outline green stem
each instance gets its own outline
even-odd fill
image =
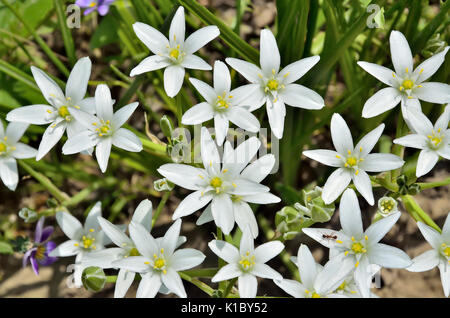
[[[407,210],[414,219],[418,222],[423,222],[425,223],[436,230],[440,233],[441,233],[441,229],[440,228],[418,204],[411,195],[402,195],[401,198],[406,210]]]
[[[157,220],[169,197],[170,197],[171,191],[166,191],[168,192],[165,192],[157,208],[155,213],[152,218],[152,227],[153,227]]]
[[[441,186],[445,186],[450,184],[450,177],[440,181],[433,182],[427,183],[417,183],[420,187],[421,190],[424,190],[433,188]]]
[[[214,292],[214,289],[199,280],[188,275],[184,272],[178,272],[178,273],[183,280],[190,282],[196,286],[210,296],[212,296]]]
[[[53,184],[51,180],[39,172],[36,171],[28,165],[28,164],[21,160],[18,160],[20,166],[24,169],[33,177],[43,185],[60,203],[63,203],[70,200],[70,197],[65,193],[60,190]]]
[[[235,279],[230,280],[225,290],[224,289],[223,298],[227,298],[227,297],[229,294],[231,290],[236,282],[238,278],[233,278]]]

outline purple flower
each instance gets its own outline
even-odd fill
[[[38,263],[43,266],[47,266],[53,263],[57,260],[57,257],[51,257],[47,255],[57,246],[53,241],[47,241],[55,229],[51,226],[44,227],[44,217],[41,217],[37,223],[35,233],[35,241],[32,248],[27,251],[24,255],[23,260],[23,267],[26,267],[29,260],[36,275],[39,275],[39,268]]]
[[[107,14],[109,10],[109,6],[116,0],[77,0],[75,4],[82,8],[88,8],[84,11],[84,15],[85,15],[89,14],[95,10],[96,10],[100,13],[99,14],[103,16]]]

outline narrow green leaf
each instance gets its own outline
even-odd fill
[[[57,15],[58,20],[58,24],[60,28],[64,44],[65,50],[71,66],[75,64],[77,60],[75,52],[75,48],[73,38],[70,30],[67,25],[66,20],[65,11],[64,13],[63,3],[59,0],[54,0],[54,3]]]

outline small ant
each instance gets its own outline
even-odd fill
[[[335,240],[337,239],[337,235],[325,234],[324,234],[321,236],[325,239],[331,239]]]

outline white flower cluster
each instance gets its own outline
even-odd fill
[[[265,263],[283,251],[284,245],[279,241],[272,241],[255,248],[254,241],[258,236],[258,224],[249,204],[268,204],[280,202],[280,198],[270,193],[270,188],[260,184],[268,175],[275,164],[275,157],[269,153],[253,161],[262,143],[254,136],[234,148],[226,138],[230,122],[247,131],[257,132],[261,125],[252,112],[265,104],[271,130],[277,138],[282,139],[287,105],[314,110],[324,108],[324,100],[319,94],[295,82],[319,61],[319,55],[301,59],[280,70],[281,60],[275,37],[269,29],[261,30],[259,66],[234,58],[226,58],[225,62],[247,79],[249,84],[232,89],[229,68],[221,61],[214,62],[213,87],[197,79],[189,79],[205,101],[194,106],[182,115],[182,124],[194,125],[214,119],[215,141],[205,126],[201,131],[201,157],[203,167],[172,163],[161,166],[157,171],[172,183],[192,191],[178,206],[173,215],[174,223],[162,238],[155,238],[150,234],[152,223],[152,204],[146,199],[139,205],[128,228],[129,237],[123,227],[114,225],[102,217],[99,202],[90,211],[84,226],[67,212],[58,212],[56,218],[60,227],[70,240],[54,249],[50,256],[76,256],[75,282],[80,286],[82,269],[90,265],[119,269],[114,297],[123,297],[134,280],[136,273],[142,275],[136,297],[153,297],[158,293],[174,293],[180,297],[187,297],[179,272],[203,263],[205,254],[193,249],[177,249],[186,239],[180,236],[181,218],[205,208],[198,220],[197,225],[212,221],[226,235],[230,234],[236,223],[242,232],[239,249],[228,242],[217,240],[209,242],[210,249],[228,264],[220,268],[211,281],[216,282],[237,278],[240,297],[257,297],[257,277],[270,279],[293,297],[370,297],[371,277],[381,268],[407,268],[413,272],[440,266],[445,294],[449,294],[450,222],[448,217],[442,235],[420,222],[419,228],[434,249],[411,261],[405,253],[394,247],[379,243],[400,217],[395,201],[384,200],[380,207],[386,213],[384,218],[372,224],[364,231],[356,193],[348,187],[351,182],[371,206],[375,203],[369,171],[377,173],[398,169],[405,163],[397,155],[372,152],[384,129],[384,123],[367,134],[355,145],[349,126],[338,113],[331,118],[331,137],[335,150],[310,150],[302,152],[305,156],[337,169],[330,175],[323,188],[322,198],[326,205],[340,198],[340,231],[317,228],[304,228],[303,232],[330,249],[330,260],[323,266],[316,263],[307,246],[301,245],[293,262],[298,266],[301,282],[285,279]],[[97,87],[95,97],[85,98],[92,63],[86,56],[77,62],[70,75],[63,93],[58,84],[40,69],[32,67],[33,76],[49,105],[30,105],[13,110],[6,117],[11,122],[5,133],[0,124],[0,177],[10,189],[15,190],[18,179],[15,159],[35,157],[38,161],[53,148],[67,130],[68,139],[62,148],[63,154],[92,153],[93,149],[102,172],[106,171],[112,145],[134,153],[142,150],[142,142],[134,133],[122,127],[137,108],[138,103],[132,103],[113,112],[113,101],[109,88],[102,84]],[[449,48],[425,61],[414,70],[412,55],[405,37],[397,30],[390,34],[391,54],[395,72],[381,66],[366,62],[357,63],[365,70],[390,87],[379,91],[365,103],[362,117],[373,117],[391,109],[401,102],[403,117],[413,133],[393,141],[403,146],[421,149],[416,168],[417,177],[424,175],[432,169],[440,157],[450,160],[449,106],[434,125],[422,114],[419,100],[441,104],[450,103],[450,86],[442,83],[425,82],[441,65]],[[133,26],[136,35],[154,55],[147,57],[131,71],[131,76],[164,68],[164,87],[168,96],[173,97],[179,93],[184,81],[185,69],[212,70],[211,66],[193,54],[220,34],[216,26],[203,27],[185,39],[184,7],[179,7],[171,23],[168,39],[152,26],[137,22]],[[48,125],[37,151],[18,142],[29,124]],[[104,248],[112,242],[116,247]]]

